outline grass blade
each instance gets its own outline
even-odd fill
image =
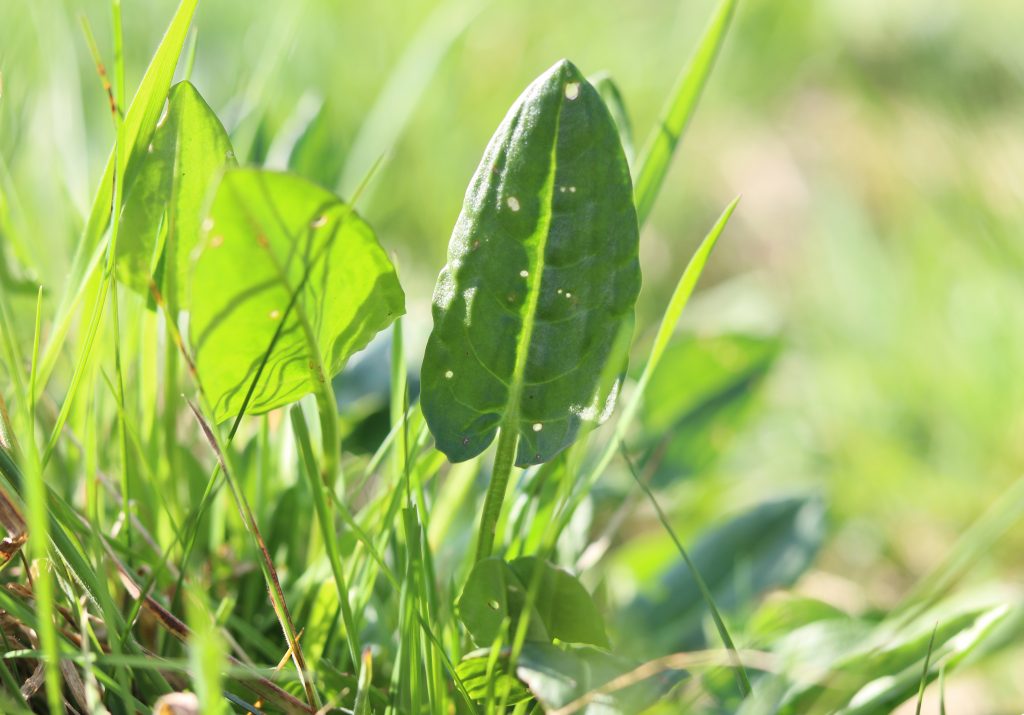
[[[918,691],[915,711],[915,715],[921,715],[922,708],[925,689],[928,683],[928,677],[931,659],[935,643],[936,634],[938,629],[938,624],[936,624],[929,641]]]
[[[300,407],[296,405],[289,410],[293,432],[296,438],[303,467],[302,471],[305,475],[311,491],[316,514],[327,553],[337,592],[350,655],[353,666],[359,662],[359,632],[349,601],[349,592],[340,557],[340,553],[331,512],[328,507],[329,495],[321,478],[313,454],[308,427]]]
[[[658,124],[650,135],[638,160],[634,190],[639,222],[642,227],[648,217],[667,173],[672,156],[693,114],[725,37],[737,0],[723,0],[704,32],[696,50],[682,70],[663,109]]]
[[[652,505],[661,524],[672,540],[693,577],[708,608],[720,637],[732,660],[740,692],[745,697],[752,693],[751,683],[732,639],[711,593],[702,576],[674,531],[650,488],[641,478],[627,452],[623,443],[621,453],[634,479]],[[925,668],[927,674],[927,661]]]
[[[612,436],[595,466],[582,480],[573,498],[561,512],[558,534],[564,528],[584,496],[601,476],[616,454],[641,404],[644,392],[674,332],[675,328],[713,250],[736,208],[741,197],[736,197],[726,208],[692,257],[679,280],[660,324],[643,372],[629,399],[624,406]]]
[[[116,148],[109,157],[94,200],[82,238],[78,243],[67,283],[72,288],[63,296],[57,311],[50,338],[42,355],[39,371],[39,391],[44,388],[56,364],[71,324],[74,312],[85,293],[85,289],[99,264],[104,248],[102,238],[112,215],[115,165],[117,161]],[[145,151],[163,106],[198,0],[182,0],[154,56],[124,117],[123,130],[126,163],[130,165],[132,156],[139,150]],[[78,362],[83,362],[88,354],[87,348],[80,356]],[[33,392],[33,402],[40,396]]]
[[[210,426],[194,404],[189,401],[189,406],[199,424],[204,436],[214,452],[218,463],[231,491],[243,523],[253,539],[260,553],[260,563],[267,586],[272,605],[280,623],[308,701],[312,708],[319,709],[321,705],[319,698],[309,678],[306,663],[276,571],[250,507],[227,465],[225,457]]]

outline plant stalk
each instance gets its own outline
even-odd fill
[[[515,457],[518,440],[518,432],[515,427],[516,415],[509,415],[500,428],[493,470],[485,499],[478,536],[476,562],[491,556],[495,539],[497,523],[500,515]]]

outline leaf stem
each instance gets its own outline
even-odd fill
[[[490,556],[493,549],[497,524],[507,489],[509,479],[514,462],[519,433],[515,426],[518,417],[512,411],[505,419],[499,431],[496,454],[490,481],[485,499],[478,536],[476,562]]]

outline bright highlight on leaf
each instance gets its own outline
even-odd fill
[[[483,452],[500,427],[518,432],[517,465],[545,462],[573,442],[583,422],[594,421],[605,411],[607,395],[599,394],[602,373],[620,325],[630,319],[640,283],[637,222],[628,167],[614,122],[600,96],[571,63],[562,60],[531,84],[515,103],[490,142],[469,187],[434,294],[434,325],[423,363],[422,409],[440,450],[456,463]]]
[[[369,226],[346,204],[324,189],[294,175],[249,169],[230,169],[218,188],[203,231],[193,273],[190,298],[190,338],[199,377],[218,421],[237,415],[253,376],[262,369],[247,411],[258,414],[293,401],[313,391],[341,370],[346,360],[404,311],[404,296],[393,267]]]

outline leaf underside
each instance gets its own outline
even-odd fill
[[[205,223],[191,283],[190,334],[197,370],[217,422],[237,415],[249,384],[266,356],[266,362],[247,411],[256,414],[284,405],[316,390],[342,368],[347,358],[404,312],[404,296],[393,267],[370,227],[347,205],[325,189],[294,175],[250,169],[231,169],[224,175]]]
[[[628,166],[615,124],[599,95],[572,64],[562,60],[530,85],[515,103],[495,133],[470,184],[434,294],[434,329],[427,344],[422,371],[422,408],[438,447],[453,463],[472,458],[487,448],[502,423],[518,429],[517,466],[545,462],[573,442],[583,422],[597,422],[610,400],[600,390],[602,373],[619,329],[630,320],[640,285],[637,221]]]

